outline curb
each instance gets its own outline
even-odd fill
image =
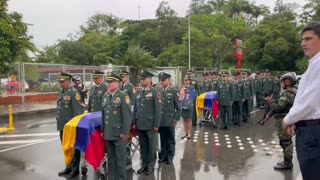
[[[13,116],[16,117],[20,117],[33,115],[40,114],[55,112],[57,111],[56,107],[54,108],[45,109],[39,110],[33,110],[29,111],[17,112],[13,113]],[[0,114],[0,123],[3,123],[8,121],[8,118],[9,114]]]

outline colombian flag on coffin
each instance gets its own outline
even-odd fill
[[[105,152],[105,145],[103,137],[100,135],[100,131],[102,120],[102,116],[101,112],[93,112],[95,113],[90,113],[79,115],[75,117],[66,124],[64,128],[63,139],[62,143],[65,163],[66,165],[70,164],[73,158],[76,149],[86,153],[85,154],[84,159],[96,170],[99,166],[104,156]]]
[[[213,117],[216,118],[218,114],[218,104],[216,100],[216,91],[211,91],[202,94],[197,97],[196,102],[196,112],[198,117],[199,117],[201,108],[202,109],[208,109],[212,110],[213,114]]]

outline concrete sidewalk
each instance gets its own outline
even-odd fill
[[[53,112],[56,111],[56,101],[51,101],[53,102],[34,103],[17,104],[13,104],[12,106],[13,116],[22,116],[33,115],[41,113]],[[0,105],[0,121],[8,120],[8,105]]]

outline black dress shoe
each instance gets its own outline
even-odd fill
[[[140,174],[147,171],[148,170],[147,167],[142,167],[136,172],[139,174]]]
[[[171,163],[172,165],[172,160],[170,159],[166,161],[166,164],[170,165]]]
[[[186,136],[181,137],[181,139],[184,139],[188,137],[188,134],[184,135]]]
[[[152,169],[148,169],[145,173],[145,175],[149,175],[153,173],[155,171]]]
[[[68,169],[64,169],[63,171],[58,172],[58,176],[68,175],[68,174],[72,171]]]
[[[78,176],[79,175],[79,171],[75,172],[71,172],[69,178],[67,179],[72,179]]]

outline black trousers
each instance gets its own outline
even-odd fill
[[[312,126],[308,127],[298,127],[296,131],[296,145],[297,155],[303,179],[304,180],[319,180],[320,174],[320,126]]]
[[[81,152],[79,150],[75,150],[75,153],[73,158],[71,162],[66,168],[67,170],[71,170],[73,172],[79,172],[80,161],[81,157]],[[64,131],[60,131],[60,140],[62,144],[63,132]]]
[[[159,129],[161,145],[161,157],[166,159],[169,160],[173,160],[173,159],[175,152],[175,143],[176,145],[175,138],[175,127],[171,126],[173,127],[160,127]]]

